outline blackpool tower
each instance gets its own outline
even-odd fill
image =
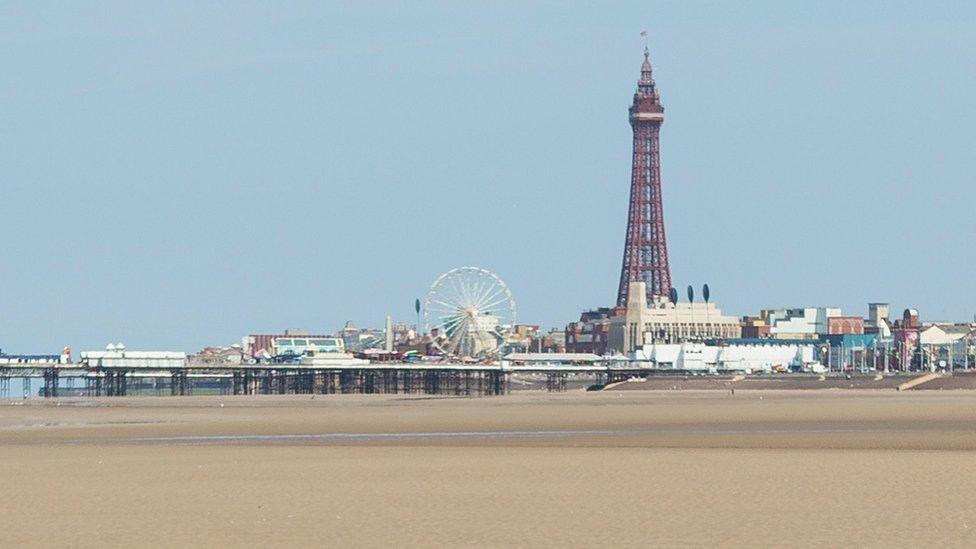
[[[632,174],[628,220],[617,301],[617,306],[624,307],[628,302],[628,293],[631,282],[646,282],[647,303],[652,303],[655,297],[666,298],[671,294],[671,281],[664,225],[660,170],[659,133],[664,117],[664,111],[653,79],[648,50],[645,46],[641,75],[628,117],[633,130]]]

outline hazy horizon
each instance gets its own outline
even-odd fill
[[[7,266],[0,278],[0,349],[14,353],[56,352],[69,343],[76,352],[123,340],[129,348],[186,350],[235,343],[244,335],[296,328],[332,332],[348,320],[380,328],[386,315],[413,323],[413,303],[439,274],[453,267],[478,264],[497,273],[513,290],[521,322],[560,328],[585,309],[613,304],[620,267],[630,180],[630,130],[626,113],[639,74],[645,28],[665,113],[661,142],[665,222],[675,286],[709,284],[718,307],[735,316],[783,306],[841,306],[846,313],[866,315],[868,301],[891,302],[893,317],[906,307],[918,308],[924,320],[972,321],[976,308],[968,266],[976,264],[973,171],[976,6],[969,3],[834,3],[810,5],[643,2],[583,5],[497,3],[490,6],[212,3],[162,7],[120,2],[95,5],[3,4],[0,12],[0,192],[6,222],[0,241]]]

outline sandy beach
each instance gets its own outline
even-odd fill
[[[0,407],[0,461],[3,545],[357,545],[485,546],[554,545],[930,545],[971,546],[976,544],[976,477],[970,471],[976,459],[976,392],[811,391],[635,391],[523,393],[491,398],[432,398],[392,396],[189,397],[5,402]]]

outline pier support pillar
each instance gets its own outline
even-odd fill
[[[46,398],[57,397],[58,395],[59,372],[54,368],[46,368],[43,372],[44,385],[43,388],[43,396]]]

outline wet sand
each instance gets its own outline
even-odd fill
[[[0,404],[0,539],[3,545],[369,545],[759,545],[976,545],[976,392],[736,391],[734,398],[723,391],[641,391],[551,394],[528,393],[481,399],[380,396],[131,398]]]

